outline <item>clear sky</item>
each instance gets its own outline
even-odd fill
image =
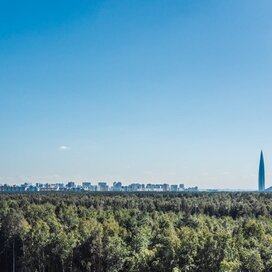
[[[123,1],[57,0],[36,1],[2,0],[0,7],[0,182],[16,183],[24,181],[37,182],[92,181],[155,182],[184,183],[188,186],[197,185],[201,188],[257,188],[257,174],[260,149],[264,150],[266,168],[267,186],[272,184],[272,1],[268,0],[212,0],[172,0],[135,0]]]

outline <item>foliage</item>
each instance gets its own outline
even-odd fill
[[[82,194],[64,193],[29,193],[25,194],[0,194],[0,263],[1,271],[36,271],[40,272],[73,271],[116,272],[120,271],[165,272],[205,271],[213,272],[246,271],[250,272],[265,271],[272,271],[272,195],[268,193],[129,193],[86,193]]]

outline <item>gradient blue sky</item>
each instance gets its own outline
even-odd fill
[[[202,188],[257,188],[257,174],[260,148],[264,150],[267,174],[267,185],[272,185],[272,52],[272,2],[268,0],[257,1],[249,0],[139,1],[97,1],[83,0],[11,1],[3,0],[0,4],[0,182],[14,183],[24,181],[92,181],[155,182],[184,183],[188,186],[197,185]]]

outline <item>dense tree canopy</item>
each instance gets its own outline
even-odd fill
[[[195,271],[220,272],[237,271],[272,271],[272,194],[265,193],[116,193],[42,193],[31,194],[0,194],[0,263],[1,271],[37,271],[41,272],[68,271],[74,271],[115,272],[119,271],[168,272]]]

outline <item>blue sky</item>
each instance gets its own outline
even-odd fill
[[[271,89],[272,75],[272,2],[267,0],[196,1],[88,1],[54,1],[0,1],[0,151],[0,182],[16,183],[23,181],[92,181],[155,182],[184,183],[188,186],[197,185],[202,188],[257,188],[258,161],[260,149],[264,150],[267,174],[267,186],[272,184],[272,125],[272,94]]]

